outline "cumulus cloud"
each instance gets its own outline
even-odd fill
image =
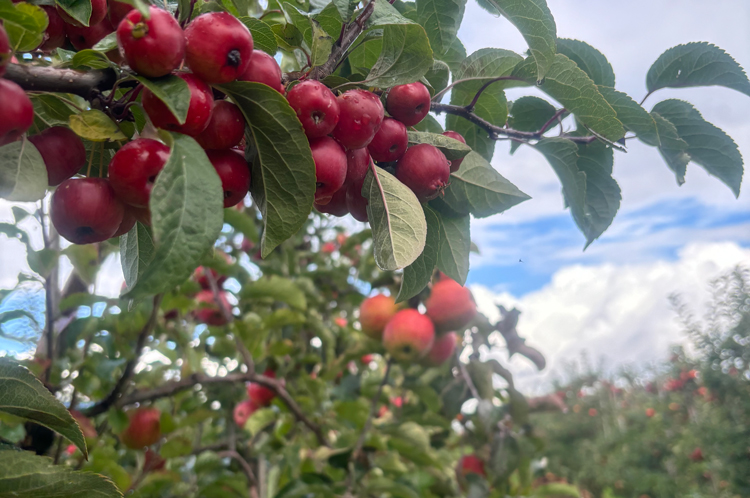
[[[750,265],[750,250],[731,242],[719,243],[692,243],[680,250],[675,261],[660,260],[642,264],[620,265],[609,263],[588,266],[576,265],[563,267],[554,273],[550,283],[538,290],[520,297],[478,285],[471,286],[480,310],[494,321],[500,317],[495,304],[518,308],[522,312],[518,327],[519,334],[527,339],[527,343],[541,350],[548,360],[546,372],[538,373],[525,358],[515,357],[509,362],[522,388],[531,392],[543,391],[555,377],[562,374],[565,362],[576,359],[585,351],[595,364],[601,359],[609,371],[631,364],[640,365],[666,357],[671,344],[684,342],[686,338],[668,299],[671,294],[678,293],[696,316],[702,316],[710,296],[709,282],[739,264]],[[499,350],[492,353],[507,361],[507,355]]]

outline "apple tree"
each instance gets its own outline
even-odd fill
[[[457,35],[466,5],[463,0],[280,2],[180,0],[176,2],[73,0],[0,2],[0,197],[13,202],[14,223],[0,223],[1,232],[25,245],[28,268],[16,289],[5,293],[0,319],[3,336],[38,343],[33,358],[20,362],[0,359],[0,496],[177,496],[540,496],[576,490],[533,488],[532,462],[543,444],[528,419],[529,407],[503,363],[485,353],[498,344],[544,368],[545,359],[516,333],[519,311],[500,309],[503,319],[494,324],[478,312],[466,284],[471,245],[470,220],[498,214],[530,198],[490,165],[498,139],[537,150],[561,182],[563,198],[588,246],[608,228],[621,205],[620,189],[613,175],[614,156],[631,145],[655,147],[682,185],[688,163],[696,163],[739,195],[744,163],[735,142],[687,102],[673,99],[658,102],[649,110],[615,87],[614,71],[601,52],[582,41],[557,38],[554,19],[544,0],[481,0],[489,15],[506,17],[528,41],[528,54],[487,47],[468,55]],[[750,82],[741,66],[719,47],[701,42],[672,47],[660,56],[647,73],[646,98],[661,88],[721,85],[750,96]],[[106,262],[119,257],[125,282],[117,300],[98,294],[95,282],[112,277]],[[509,103],[505,89],[537,87],[550,98],[526,96]],[[33,309],[29,288],[44,295],[41,315]],[[60,282],[60,263],[74,267],[66,282]]]

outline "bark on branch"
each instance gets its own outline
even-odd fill
[[[112,89],[117,79],[116,73],[112,69],[83,71],[45,66],[39,66],[28,64],[16,64],[10,63],[7,68],[5,78],[16,83],[27,91],[67,93],[74,94],[89,100],[94,99],[100,92]]]

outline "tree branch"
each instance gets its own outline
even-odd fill
[[[220,458],[230,458],[238,462],[247,476],[250,485],[249,494],[250,498],[257,498],[257,480],[251,467],[247,461],[235,450],[228,450],[217,453]]]
[[[460,351],[456,349],[456,358],[459,368],[461,374],[469,388],[472,394],[472,396],[478,400],[481,400],[481,396],[480,396],[476,387],[470,375],[467,370],[465,365],[460,359]]]
[[[7,67],[5,78],[16,83],[27,91],[67,93],[75,94],[88,100],[94,99],[99,92],[112,89],[117,79],[116,73],[112,69],[102,70],[81,71],[45,66],[39,66],[28,64],[15,64],[11,63]]]
[[[153,300],[153,308],[150,316],[140,333],[137,340],[134,357],[129,360],[126,365],[123,373],[113,389],[105,399],[90,408],[87,412],[87,416],[91,417],[106,412],[110,406],[116,404],[122,393],[127,383],[128,383],[139,360],[147,338],[152,333],[156,323],[159,309],[163,295],[158,293]]]
[[[308,75],[308,79],[321,80],[333,73],[333,72],[339,64],[341,59],[346,53],[348,49],[360,35],[364,29],[365,24],[371,15],[374,9],[375,0],[370,0],[369,2],[354,21],[345,26],[339,39],[334,45],[327,61],[320,66],[314,67]]]

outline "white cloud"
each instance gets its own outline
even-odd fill
[[[731,242],[721,243],[694,243],[683,248],[675,261],[656,261],[642,264],[620,265],[608,263],[592,266],[574,265],[561,268],[553,276],[549,284],[520,298],[504,292],[499,293],[483,286],[471,286],[480,310],[494,321],[499,318],[495,303],[517,308],[522,311],[518,327],[519,334],[527,339],[528,344],[542,351],[548,362],[546,372],[538,373],[525,358],[515,357],[509,362],[522,388],[528,392],[543,390],[554,377],[561,374],[564,362],[576,359],[585,351],[596,364],[602,357],[610,370],[629,363],[640,365],[666,357],[670,344],[686,341],[668,298],[671,294],[678,293],[696,316],[703,316],[710,296],[709,282],[739,264],[750,265],[750,250]]]

